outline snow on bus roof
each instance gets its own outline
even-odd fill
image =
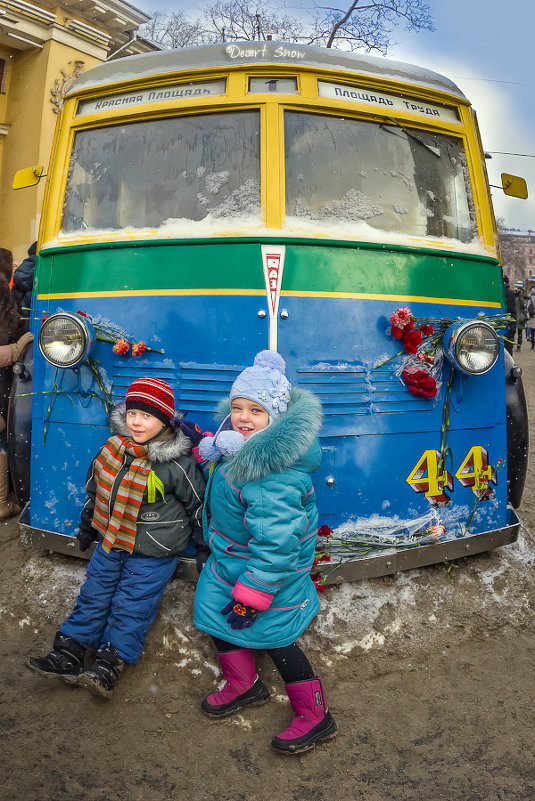
[[[402,62],[375,56],[326,48],[271,41],[267,42],[237,42],[177,49],[134,55],[103,63],[81,74],[65,96],[75,94],[80,91],[168,73],[177,73],[204,68],[227,68],[232,65],[249,64],[291,65],[342,71],[347,73],[412,83],[425,88],[444,92],[464,100],[465,96],[451,80],[430,70]]]

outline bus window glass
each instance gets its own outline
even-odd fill
[[[462,142],[459,138],[414,129],[388,122],[381,124],[308,113],[286,112],[285,119],[286,186],[286,225],[306,223],[347,234],[363,232],[362,224],[385,231],[424,237],[446,237],[470,243],[477,233],[467,165]]]
[[[181,223],[191,230],[191,222],[230,221],[260,221],[260,132],[258,111],[199,115],[139,122],[82,131],[76,135],[71,160],[64,203],[62,231],[66,233],[88,229],[157,228],[163,225],[180,228]]]

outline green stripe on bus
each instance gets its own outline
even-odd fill
[[[138,294],[235,294],[263,295],[265,291],[260,245],[260,241],[223,241],[214,242],[138,244],[55,249],[49,253],[44,249],[40,255],[38,293],[39,297],[106,296],[134,296]],[[287,242],[282,291],[289,294],[329,296],[409,298],[437,298],[482,303],[500,304],[502,295],[501,272],[495,259],[462,254],[427,251],[423,249],[412,251],[392,246],[371,247],[320,242],[300,243]]]

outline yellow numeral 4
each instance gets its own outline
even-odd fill
[[[489,463],[487,450],[481,446],[474,446],[470,450],[455,475],[462,485],[467,487],[471,487],[473,492],[483,500],[494,498],[494,491],[489,487],[490,483],[497,485],[496,474],[496,470]]]
[[[450,499],[445,490],[453,491],[453,479],[450,473],[444,468],[440,471],[440,451],[430,449],[425,451],[419,460],[415,467],[406,480],[407,482],[416,493],[424,493],[426,498],[432,506],[444,506],[450,503]]]

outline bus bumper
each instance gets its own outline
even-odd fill
[[[20,539],[24,544],[43,549],[53,553],[60,553],[81,558],[85,560],[89,560],[94,550],[95,544],[93,544],[85,551],[80,550],[78,541],[75,536],[63,534],[35,527],[29,524],[29,513],[30,501],[24,507],[18,519]],[[196,581],[198,577],[195,555],[180,557],[176,574],[191,581]]]
[[[512,506],[508,506],[508,516],[507,525],[502,528],[443,542],[402,549],[386,554],[382,553],[357,559],[344,561],[337,567],[326,562],[312,569],[312,575],[324,575],[326,585],[394,574],[400,571],[451,561],[487,551],[515,542],[518,536],[520,521]],[[29,504],[27,502],[18,520],[20,536],[23,543],[50,551],[90,559],[94,546],[83,552],[79,548],[78,540],[72,536],[35,528],[28,523],[29,511]],[[178,574],[192,581],[197,579],[196,561],[194,556],[184,556],[179,559]]]
[[[391,551],[357,559],[344,561],[338,566],[327,563],[320,564],[313,568],[312,574],[323,576],[322,582],[326,585],[394,574],[400,571],[422,567],[434,564],[447,562],[484,552],[515,542],[518,536],[520,521],[513,507],[508,505],[507,525],[501,528],[442,542]]]

